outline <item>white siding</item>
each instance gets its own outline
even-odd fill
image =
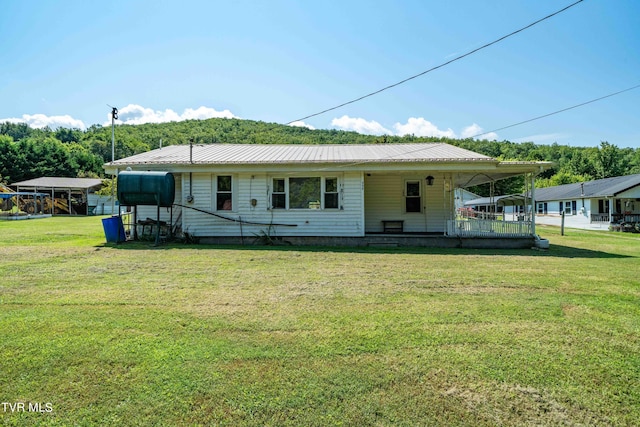
[[[403,220],[403,178],[399,175],[371,175],[365,177],[364,183],[365,187],[365,216],[366,232],[383,232],[382,220]]]
[[[236,236],[253,237],[262,232],[269,232],[269,224],[281,224],[272,226],[271,235],[284,236],[360,236],[364,234],[364,225],[362,221],[362,193],[361,172],[341,174],[328,173],[323,176],[332,177],[338,176],[341,192],[340,199],[341,209],[309,210],[304,209],[294,210],[270,209],[269,188],[272,178],[292,175],[257,173],[231,174],[233,179],[233,209],[229,211],[216,211],[215,200],[215,173],[193,173],[193,189],[194,203],[185,205],[235,220],[229,220],[191,209],[183,209],[183,230],[197,236]],[[183,200],[187,197],[189,173],[184,173],[185,183],[183,187]],[[317,174],[302,174],[297,176],[321,176]],[[255,207],[251,202],[255,198]]]
[[[206,211],[211,211],[213,203],[212,196],[212,173],[183,173],[183,181],[182,198],[186,202],[183,205]],[[202,232],[211,226],[211,220],[216,218],[201,213],[193,209],[183,208],[182,219],[183,217],[183,231],[193,235],[201,235]],[[187,203],[186,201],[189,196],[193,196],[193,203]]]
[[[383,232],[382,220],[404,220],[404,232],[417,232],[444,233],[446,229],[446,221],[451,217],[452,201],[453,194],[445,188],[444,176],[434,174],[433,186],[426,185],[425,175],[379,174],[374,174],[365,177],[365,223],[367,232]],[[405,213],[405,181],[420,181],[423,211],[419,213]]]
[[[561,214],[559,206],[560,201],[548,201],[547,204],[547,213],[551,215],[559,215]]]
[[[537,210],[538,203],[547,203],[547,214],[560,216],[565,210],[566,205],[569,204],[572,208],[570,213],[565,213],[566,216],[586,216],[590,215],[592,208],[592,206],[589,199],[578,199],[555,200],[544,202],[537,202],[535,206]],[[596,213],[598,206],[597,199],[594,200],[595,208],[592,213]],[[575,215],[573,213],[573,201],[576,205]],[[563,206],[563,210],[560,210],[560,205],[561,201]]]
[[[624,199],[640,199],[640,185],[620,193],[616,195],[617,198]]]

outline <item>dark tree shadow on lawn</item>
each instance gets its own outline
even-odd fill
[[[485,256],[514,256],[566,258],[620,259],[637,257],[627,255],[560,245],[551,244],[549,250],[525,249],[481,249],[459,248],[439,248],[406,246],[390,247],[361,247],[286,245],[279,245],[273,246],[250,243],[242,245],[187,244],[175,242],[163,243],[157,246],[149,242],[135,241],[130,241],[117,244],[108,243],[98,246],[117,248],[123,250],[169,250],[182,249],[215,251],[216,250],[236,250],[241,251],[246,250],[259,251],[280,252],[284,255],[288,252],[309,252],[375,254],[410,254],[457,255],[462,256],[466,255]]]

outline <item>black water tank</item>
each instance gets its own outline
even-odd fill
[[[117,197],[120,204],[125,206],[144,205],[149,205],[167,207],[172,206],[175,196],[175,180],[173,175],[168,172],[151,172],[123,171],[118,174],[117,183]]]

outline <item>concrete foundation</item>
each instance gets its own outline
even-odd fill
[[[384,235],[367,235],[363,237],[335,237],[321,236],[287,237],[279,238],[275,243],[296,246],[370,247],[418,247],[451,248],[492,249],[528,249],[536,246],[534,237],[520,238],[465,238],[442,236],[396,235]],[[252,245],[265,243],[254,237],[246,237],[242,239],[238,237],[198,237],[200,243],[209,244]]]

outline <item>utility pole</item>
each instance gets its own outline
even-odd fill
[[[115,160],[115,120],[118,119],[118,109],[115,107],[111,107],[112,109],[111,113],[112,119],[112,154],[112,164]],[[111,196],[111,213],[113,217],[115,210],[115,177],[117,177],[118,171],[117,168],[115,175],[112,175]]]

